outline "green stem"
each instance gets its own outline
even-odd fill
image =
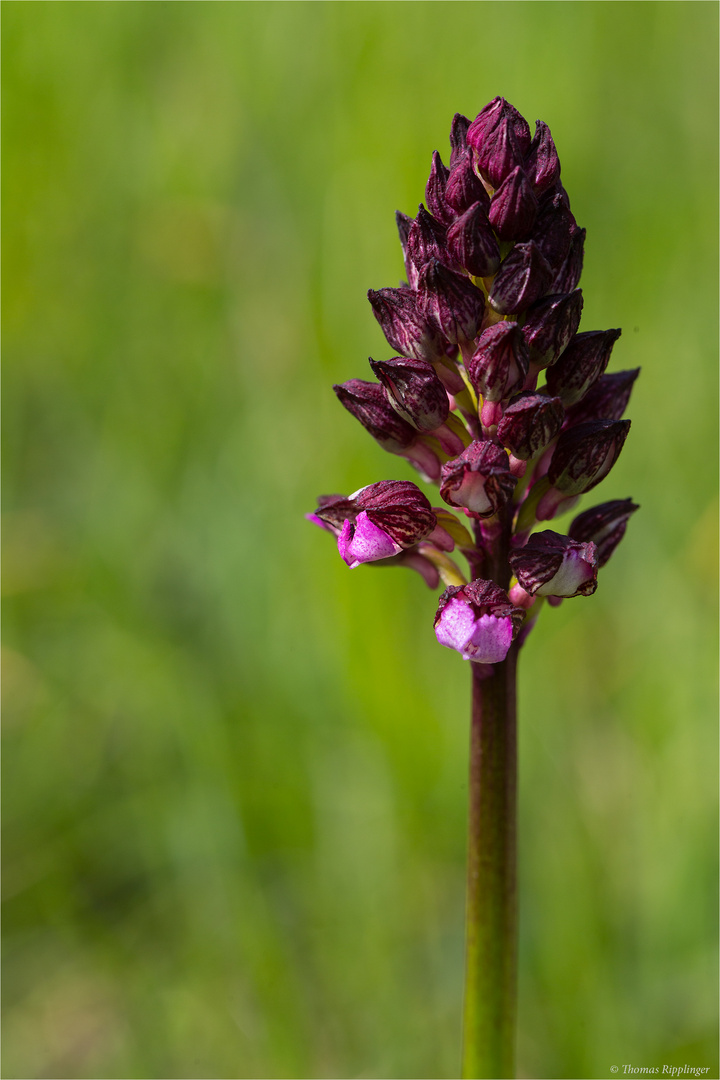
[[[462,1077],[467,1080],[504,1080],[514,1077],[515,1043],[517,927],[516,874],[516,677],[517,649],[513,646],[504,662],[494,665],[492,676],[480,678],[481,669],[473,663],[473,693],[469,783],[470,795],[466,928],[466,970]]]

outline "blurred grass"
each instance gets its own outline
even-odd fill
[[[613,1063],[708,1066],[717,1077],[715,612],[717,271],[717,5],[704,3],[4,3],[5,291],[5,1077],[456,1077],[458,1068],[469,671],[432,639],[433,597],[413,575],[343,568],[328,539],[302,521],[318,492],[349,491],[381,477],[412,478],[408,466],[383,454],[336,404],[329,384],[365,373],[366,356],[389,354],[365,300],[366,289],[394,283],[402,273],[392,211],[412,212],[422,196],[432,149],[444,149],[453,112],[473,114],[497,92],[552,126],[576,216],[587,229],[584,328],[624,327],[612,364],[644,367],[632,401],[633,434],[601,497],[634,497],[642,506],[593,598],[546,613],[524,653],[521,674],[521,1074],[530,1077],[606,1077]]]

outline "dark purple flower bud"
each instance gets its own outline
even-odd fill
[[[548,189],[538,196],[538,202],[540,207],[544,207],[549,203],[553,203],[559,195],[562,205],[568,210],[570,210],[570,199],[568,194],[562,183],[558,181],[553,185],[547,188]]]
[[[512,604],[506,592],[490,580],[477,579],[465,586],[450,586],[441,595],[434,625],[437,639],[440,644],[459,651],[464,659],[484,664],[493,664],[503,661],[524,620],[524,611]]]
[[[404,252],[406,248],[407,244],[410,227],[412,226],[414,219],[398,210],[395,213],[396,223],[401,244]]]
[[[417,283],[417,270],[407,254],[407,246],[409,231],[413,223],[414,219],[398,210],[395,214],[396,223],[401,244],[408,283],[410,287],[415,288]]]
[[[386,450],[395,453],[402,451],[411,445],[417,437],[417,431],[389,405],[385,392],[381,386],[373,382],[356,379],[352,379],[342,384],[332,386],[336,395],[344,406]]]
[[[579,401],[604,371],[607,366],[614,344],[621,334],[621,329],[611,329],[606,331],[590,331],[576,334],[556,363],[547,370],[547,384],[551,393],[560,397],[566,407]]]
[[[452,120],[450,134],[450,143],[451,147],[450,166],[451,170],[463,157],[469,156],[467,142],[467,132],[470,125],[470,120],[462,114],[456,113]]]
[[[403,456],[413,464],[427,480],[439,480],[441,470],[440,461],[434,450],[420,439],[417,431],[400,416],[388,403],[385,392],[380,384],[354,379],[333,387],[340,401],[387,452]]]
[[[442,161],[439,152],[435,150],[433,154],[431,171],[426,187],[426,200],[429,211],[436,219],[446,226],[452,222],[455,216],[446,201],[445,191],[449,175],[449,171]]]
[[[455,263],[447,248],[447,231],[444,225],[429,213],[421,204],[416,218],[409,230],[407,249],[407,256],[413,263],[419,272],[426,263],[432,259],[436,259],[453,269],[460,269]]]
[[[492,440],[473,441],[462,454],[443,465],[440,492],[442,497],[449,505],[466,508],[479,518],[492,517],[503,507],[514,491],[516,480],[510,473],[508,456],[505,450]]]
[[[525,239],[531,232],[538,210],[537,200],[530,183],[523,169],[519,166],[513,169],[494,193],[489,212],[489,221],[501,239],[515,241]]]
[[[522,115],[508,102],[502,96],[497,96],[485,106],[470,125],[466,138],[468,145],[474,146],[485,141],[494,134],[503,121],[508,121],[513,125],[515,135],[524,146],[525,153],[529,150],[531,142],[529,125]]]
[[[417,308],[417,295],[414,290],[402,288],[384,288],[377,291],[369,290],[368,297],[375,315],[389,344],[397,353],[417,359],[435,360],[445,357],[446,343],[438,328],[427,321]]]
[[[609,421],[603,420],[581,424],[561,432],[547,474],[550,484],[565,497],[580,495],[592,489],[608,474],[619,456],[630,426],[630,420]],[[542,520],[538,506],[538,519]]]
[[[520,390],[528,374],[529,360],[527,348],[521,329],[516,322],[501,321],[484,330],[479,339],[474,353],[466,362],[467,375],[475,391],[487,401],[498,402],[509,397]]]
[[[515,166],[522,164],[531,144],[530,131],[528,124],[519,112],[503,98],[495,98],[478,115],[468,129],[467,142],[473,148],[477,170],[494,188],[498,187]]]
[[[532,237],[548,262],[555,272],[562,266],[570,250],[572,237],[578,226],[562,192],[542,201],[535,222]],[[573,291],[567,288],[566,292]]]
[[[534,185],[536,194],[541,194],[551,187],[559,180],[560,172],[560,164],[555,145],[548,126],[542,120],[537,120],[535,133],[525,160],[525,168]]]
[[[618,420],[623,416],[630,397],[633,385],[640,371],[640,368],[601,375],[590,388],[582,399],[568,410],[566,420],[567,427],[590,421],[601,419]]]
[[[562,265],[558,271],[553,281],[552,286],[553,293],[569,293],[577,287],[581,276],[583,266],[584,244],[587,230],[575,228],[571,236],[570,249]]]
[[[478,200],[449,227],[447,235],[447,246],[452,257],[473,276],[484,278],[495,275],[500,267],[500,253],[498,243],[482,204]]]
[[[477,171],[496,190],[515,167],[522,164],[524,154],[522,145],[518,140],[511,122],[503,121],[494,132],[479,148],[475,148],[474,160]]]
[[[454,273],[436,259],[432,259],[424,265],[419,275],[418,285],[419,309],[426,318],[436,322],[447,339],[453,343],[472,340],[477,335],[484,313],[484,294],[465,276]]]
[[[596,545],[598,566],[603,568],[624,536],[629,518],[639,507],[629,498],[622,500],[613,500],[584,511],[574,519],[568,531],[572,539],[583,542],[592,542]]]
[[[598,563],[595,544],[591,542],[583,543],[548,530],[530,536],[525,546],[510,553],[509,560],[512,569],[523,589],[531,595],[569,597],[580,595],[590,595],[596,591]]]
[[[583,305],[582,291],[578,289],[567,295],[554,295],[548,296],[532,305],[528,310],[523,327],[523,334],[528,345],[531,362],[541,369],[553,364],[564,351],[576,333],[580,322]]]
[[[564,415],[562,403],[558,397],[550,397],[544,394],[530,392],[519,395],[506,409],[497,429],[497,438],[517,459],[526,460],[536,455],[558,435],[562,427]]]
[[[402,358],[396,358],[385,362],[369,361],[373,371],[385,389],[389,403],[400,416],[419,430],[432,431],[445,422],[449,413],[449,402],[447,392],[432,367],[427,361]]]
[[[465,155],[451,170],[445,191],[445,201],[458,214],[463,213],[478,201],[487,212],[490,205],[490,197],[485,187],[474,171],[471,155]]]
[[[534,302],[546,294],[552,277],[552,270],[535,243],[531,241],[516,245],[503,261],[495,278],[489,298],[490,305],[498,312],[503,315],[523,312]]]

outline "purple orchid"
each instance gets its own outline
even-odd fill
[[[505,409],[501,420],[497,427],[497,437],[500,443],[510,451],[515,458],[526,461],[538,454],[559,434],[563,424],[564,410],[560,399],[536,392],[526,392],[515,397]]]
[[[484,426],[489,427],[497,424],[503,413],[500,403],[521,390],[528,374],[529,362],[528,348],[519,323],[511,321],[503,321],[490,326],[479,336],[476,349],[466,361],[467,374],[476,392],[484,400],[480,412],[480,418]]]
[[[520,584],[529,595],[568,597],[580,595],[591,595],[597,589],[597,570],[598,562],[596,546],[592,541],[584,543],[548,530],[532,535],[524,547],[514,551],[509,555],[509,562]]]
[[[394,355],[370,361],[377,383],[354,378],[334,387],[339,400],[385,450],[412,463],[423,479],[438,486],[442,509],[408,481],[381,481],[348,496],[323,496],[310,519],[333,535],[346,565],[407,566],[418,571],[431,589],[445,583],[435,619],[436,640],[468,660],[473,674],[473,715],[465,1057],[462,1075],[512,1076],[512,891],[515,675],[518,654],[545,604],[593,593],[637,506],[629,499],[608,501],[578,514],[566,535],[536,527],[559,516],[606,477],[621,453],[631,422],[623,418],[638,369],[606,373],[620,330],[579,330],[584,300],[580,288],[586,233],[575,221],[550,128],[538,120],[533,137],[524,117],[502,97],[496,97],[471,121],[459,113],[452,119],[448,165],[434,152],[423,204],[414,218],[398,210],[396,217],[407,284],[368,291],[371,307]],[[484,1004],[501,995],[504,1003],[482,1019]],[[455,560],[467,560],[467,573]]]
[[[499,243],[487,216],[486,210],[481,201],[476,201],[461,214],[448,229],[447,236],[448,248],[455,260],[472,276],[479,278],[493,277],[497,272],[501,263]]]
[[[511,602],[506,592],[490,581],[476,580],[464,587],[448,587],[440,598],[438,610],[435,617],[435,631],[438,642],[442,645],[459,651],[463,658],[481,664],[495,664],[505,659],[513,640],[524,620],[524,612]]]
[[[353,568],[365,563],[417,566],[426,579],[465,588],[465,574],[449,555],[455,546],[468,557],[470,580],[492,579],[531,608],[535,596],[565,597],[590,594],[597,586],[597,572],[614,550],[636,505],[627,500],[604,505],[575,518],[569,538],[550,531],[532,534],[535,524],[555,518],[606,477],[621,451],[630,423],[622,419],[638,370],[605,374],[619,331],[579,331],[584,298],[578,285],[583,263],[585,230],[578,226],[561,180],[558,153],[548,125],[537,120],[534,135],[518,110],[498,96],[472,121],[458,113],[451,121],[449,164],[435,151],[422,203],[415,218],[398,211],[396,217],[409,284],[369,291],[370,303],[395,356],[369,361],[378,383],[354,378],[334,388],[340,400],[384,449],[409,461],[430,482],[438,484],[443,502],[473,523],[474,537],[449,510],[440,512],[414,486],[395,482],[365,487],[349,498],[323,499],[312,519],[334,533],[342,559]],[[453,611],[460,626],[470,625],[457,597],[441,624],[447,629]],[[544,370],[547,384],[535,385]]]
[[[576,334],[555,364],[548,369],[547,380],[549,390],[561,398],[566,406],[574,404],[582,398],[605,370],[609,361],[614,344],[621,335],[620,329],[597,331]]]
[[[366,486],[346,498],[339,496],[321,497],[316,511],[310,518],[336,534],[340,556],[353,569],[361,564],[391,557],[430,535],[437,525],[437,519],[426,496],[412,483],[385,481]]]
[[[583,304],[582,290],[577,289],[568,294],[551,295],[538,301],[528,309],[523,326],[523,334],[527,343],[531,362],[540,370],[555,363],[576,334],[580,321]]]
[[[511,476],[509,459],[506,451],[494,441],[474,441],[460,456],[443,465],[440,492],[443,499],[451,506],[464,508],[479,518],[485,518],[497,515],[509,498],[515,487],[515,478]]]
[[[593,542],[596,547],[598,567],[604,566],[624,536],[629,518],[639,507],[629,499],[613,500],[592,508],[577,516],[570,525],[568,536],[577,541]]]
[[[549,531],[531,536],[535,523],[553,519],[599,483],[616,463],[630,424],[622,419],[638,370],[604,374],[620,331],[579,331],[584,296],[577,287],[583,264],[585,230],[578,226],[561,180],[558,153],[548,125],[538,120],[533,137],[525,119],[510,103],[498,96],[472,121],[458,113],[451,124],[449,165],[434,152],[423,204],[414,218],[398,211],[396,217],[409,284],[369,291],[369,302],[396,356],[370,362],[378,382],[352,379],[334,388],[340,400],[384,449],[409,461],[427,481],[439,484],[441,499],[474,522],[474,539],[449,511],[442,526],[429,505],[390,485],[403,526],[399,534],[384,509],[372,503],[374,484],[346,500],[322,501],[313,519],[335,533],[342,558],[353,568],[367,562],[401,564],[419,558],[442,568],[443,581],[464,582],[463,572],[448,556],[454,545],[453,532],[463,528],[467,538],[459,547],[468,557],[471,580],[486,565],[499,588],[510,589],[512,572],[517,575],[516,595],[583,596],[596,589],[598,572],[626,529],[629,500],[575,518],[569,539]],[[535,386],[544,370],[547,385]]]

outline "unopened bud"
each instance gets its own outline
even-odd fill
[[[492,403],[502,401],[520,390],[528,373],[529,360],[527,348],[521,329],[516,322],[502,321],[484,330],[479,339],[474,353],[466,361],[467,374],[476,393]]]
[[[531,360],[537,368],[541,369],[552,365],[564,351],[576,333],[580,323],[583,301],[582,291],[578,289],[567,295],[552,295],[539,300],[528,309],[523,327],[523,334],[528,345]]]
[[[583,267],[584,245],[587,230],[576,228],[572,231],[569,251],[555,277],[552,283],[552,293],[570,293],[576,288],[580,280]]]
[[[550,484],[565,497],[580,495],[592,489],[608,474],[619,456],[630,426],[630,420],[609,421],[602,420],[582,424],[565,430],[559,437],[547,474]]]
[[[404,250],[406,246],[410,228],[414,220],[412,217],[398,210],[395,213],[396,223],[401,244]]]
[[[568,531],[571,538],[583,542],[592,542],[596,545],[599,568],[605,565],[624,536],[629,518],[639,507],[629,498],[621,500],[613,500],[589,509],[574,519]]]
[[[458,214],[463,213],[478,201],[487,212],[490,205],[490,197],[484,185],[475,172],[471,154],[466,154],[451,170],[445,191],[445,198],[448,205]]]
[[[398,210],[395,214],[397,228],[402,248],[408,282],[412,288],[416,288],[417,278],[417,271],[413,264],[407,255],[407,244],[410,227],[412,226],[414,219]]]
[[[640,371],[641,368],[601,375],[592,385],[581,400],[567,411],[566,426],[573,426],[582,423],[601,419],[618,420],[623,416],[629,400],[634,383]]]
[[[418,284],[419,309],[426,318],[436,322],[447,339],[454,344],[474,339],[482,321],[485,303],[483,294],[466,276],[455,273],[434,258],[426,263],[420,272]]]
[[[426,185],[426,199],[428,210],[437,220],[446,226],[452,222],[455,216],[447,203],[445,193],[450,170],[443,163],[439,151],[434,151],[430,175]]]
[[[562,398],[565,406],[572,405],[579,401],[607,367],[614,344],[621,335],[621,329],[612,329],[605,331],[590,331],[576,334],[557,361],[547,370],[547,382],[550,392]]]
[[[368,297],[376,317],[390,346],[399,354],[417,359],[425,359],[431,362],[445,356],[446,343],[438,328],[430,323],[417,309],[418,295],[413,289],[399,288],[384,288],[377,291],[369,290]]]
[[[559,434],[563,424],[564,410],[560,399],[543,394],[528,392],[514,399],[506,409],[497,429],[497,437],[500,443],[510,451],[514,457],[526,461],[540,452]]]
[[[499,313],[503,315],[520,313],[547,293],[553,272],[534,241],[516,245],[503,261],[495,278],[489,298],[490,305]]]
[[[473,276],[482,278],[495,275],[500,267],[500,253],[498,243],[481,202],[477,201],[456,220],[450,227],[447,234],[447,246],[452,257]]]
[[[542,200],[536,217],[532,237],[549,264],[556,273],[563,264],[570,250],[572,237],[577,229],[575,219],[569,208],[564,197],[565,193],[561,192]]]
[[[343,384],[334,385],[333,389],[341,403],[386,450],[396,453],[403,450],[415,441],[417,434],[416,430],[389,405],[385,392],[381,386],[376,383],[352,378]]]
[[[449,413],[449,402],[447,393],[431,364],[422,360],[402,358],[395,358],[389,361],[377,362],[370,359],[370,364],[375,375],[384,386],[389,404],[407,422],[422,431],[432,431],[445,422]]]
[[[427,261],[435,259],[454,269],[459,269],[447,249],[447,231],[444,225],[429,213],[421,204],[416,218],[409,230],[407,248],[407,255],[419,272]]]
[[[529,126],[520,113],[503,98],[497,98],[483,109],[470,126],[467,135],[467,142],[473,149],[477,171],[494,187],[498,187],[516,165],[522,165],[525,156],[530,148],[531,142]]]
[[[470,120],[462,114],[456,113],[452,119],[449,139],[451,147],[450,166],[451,170],[463,157],[469,156],[469,149],[467,145],[467,132],[470,125]]]
[[[541,120],[537,120],[535,133],[525,160],[525,169],[532,181],[537,195],[544,192],[558,181],[560,174],[560,164],[556,149],[548,125]]]
[[[526,239],[532,230],[538,210],[537,200],[530,183],[522,167],[518,166],[512,170],[494,193],[488,215],[491,224],[500,238],[507,241],[516,241]]]

